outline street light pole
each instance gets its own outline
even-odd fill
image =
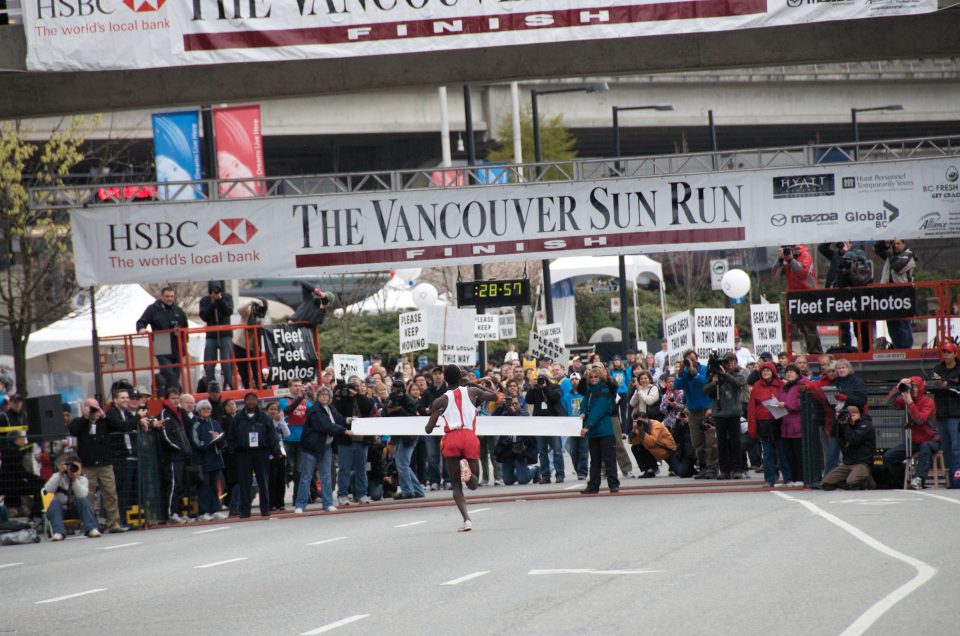
[[[531,113],[533,120],[533,137],[535,162],[539,164],[543,161],[539,119],[538,96],[542,95],[566,93],[583,92],[590,93],[605,92],[609,89],[605,82],[573,88],[542,90],[531,89]],[[543,259],[541,263],[542,267],[542,281],[544,296],[544,301],[547,323],[552,323],[554,319],[550,271],[549,272],[550,259]],[[541,175],[541,167],[537,165],[535,171],[536,181]]]
[[[903,111],[904,107],[900,104],[893,104],[884,106],[860,108],[851,108],[851,122],[854,144],[854,160],[859,161],[859,145],[860,139],[857,114],[865,112],[890,111]]]
[[[619,254],[618,263],[620,309],[621,355],[625,361],[632,339],[629,332],[626,269],[625,254]],[[619,115],[620,111],[642,110],[673,111],[675,107],[671,104],[650,105],[623,107],[613,106],[612,111],[614,158],[621,158],[621,141]],[[620,172],[619,162],[616,162],[616,173]]]

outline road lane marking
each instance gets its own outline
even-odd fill
[[[142,544],[142,542],[131,542],[133,543],[128,543],[109,546],[101,547],[97,548],[98,550],[102,550],[106,551],[128,547],[136,546]]]
[[[771,493],[789,501],[801,504],[810,511],[842,529],[872,549],[909,565],[918,572],[915,576],[875,603],[842,632],[840,636],[858,636],[867,632],[873,624],[900,601],[927,582],[937,573],[937,569],[922,561],[893,549],[845,521],[823,510],[811,502],[793,497],[781,492]]]
[[[0,564],[0,569],[2,569],[17,566],[22,565],[25,563],[23,562],[12,562],[14,563]]]
[[[532,570],[527,573],[532,576],[545,575],[578,574],[606,575],[632,575],[656,573],[662,572],[662,570],[643,569],[635,570],[605,570],[583,569],[547,569],[543,570]]]
[[[915,492],[915,494],[937,499],[949,502],[955,504],[960,505],[960,499],[957,499],[945,496],[922,492]]]
[[[446,586],[451,586],[455,585],[478,578],[489,573],[489,571],[478,571],[465,576],[442,583],[439,585]]]
[[[35,602],[35,604],[44,604],[58,602],[105,591],[108,589],[106,588],[99,588],[76,593]]]
[[[307,546],[316,546],[343,540],[348,539],[348,537],[336,537],[333,538],[305,544]]]
[[[202,569],[209,568],[232,563],[247,560],[247,557],[241,557],[233,559],[206,564],[202,565],[194,566],[194,569]]]
[[[468,509],[468,513],[473,514],[488,511],[492,509],[488,508],[478,508],[476,509]]]
[[[300,636],[313,636],[330,631],[366,618],[370,616],[369,614],[363,614],[361,615],[355,615],[318,628],[313,630],[301,633]]]
[[[230,526],[224,526],[208,529],[197,531],[195,531],[191,534],[197,535],[216,532],[230,529]]]
[[[394,526],[396,528],[405,528],[414,526],[427,523],[427,521],[423,520],[419,521],[417,521],[413,522]]]

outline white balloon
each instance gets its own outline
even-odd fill
[[[411,285],[420,275],[422,270],[418,268],[413,269],[402,269],[394,270],[393,275],[399,280]]]
[[[412,289],[413,302],[418,309],[432,306],[436,304],[439,296],[438,291],[432,284],[426,283],[420,283]]]
[[[344,316],[344,312],[343,308],[336,308],[333,313],[335,318],[339,319],[343,317]]]
[[[723,292],[732,299],[743,298],[750,292],[751,282],[749,275],[744,271],[740,269],[733,269],[726,272],[723,277],[721,284]]]

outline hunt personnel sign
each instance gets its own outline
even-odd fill
[[[926,13],[937,10],[937,0],[851,0],[830,3],[795,0],[770,4],[765,0],[702,0],[695,3],[669,0],[366,0],[24,0],[24,16],[28,46],[27,65],[29,70],[81,70],[130,69],[230,62],[258,62],[416,53],[498,46],[731,30],[821,21]]]
[[[316,369],[318,361],[315,349],[312,330],[308,327],[302,326],[282,325],[284,326],[263,326],[263,340],[268,370],[266,381],[271,384],[277,384],[295,379],[299,379],[309,383],[317,378]]]
[[[645,252],[742,248],[781,244],[785,232],[802,235],[810,243],[835,240],[838,231],[855,240],[960,236],[960,199],[937,196],[955,170],[953,157],[905,162],[862,163],[788,171],[792,179],[800,172],[833,174],[840,187],[831,196],[773,198],[780,169],[585,181],[515,184],[392,192],[360,192],[302,197],[267,197],[240,201],[170,202],[76,209],[70,215],[79,284],[138,283],[234,278],[279,278],[335,273],[557,257],[562,254],[604,255],[640,250]]]

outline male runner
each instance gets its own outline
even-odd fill
[[[476,404],[482,401],[495,401],[499,395],[491,389],[487,377],[480,381],[486,385],[467,384],[461,387],[463,375],[459,367],[448,364],[444,369],[444,379],[448,387],[454,387],[435,400],[431,406],[429,420],[425,428],[427,435],[431,434],[441,416],[444,421],[444,436],[441,450],[451,479],[454,499],[463,518],[463,522],[457,531],[464,532],[472,530],[472,523],[467,511],[463,489],[464,482],[470,490],[476,490],[478,486],[480,443],[475,433],[477,416]]]

